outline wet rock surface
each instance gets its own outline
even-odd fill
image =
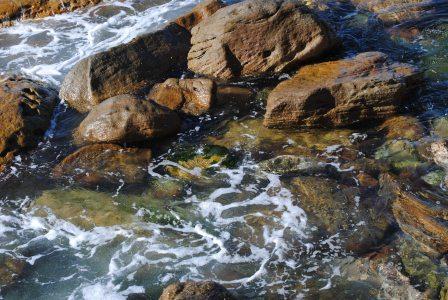
[[[188,56],[188,63],[189,69],[196,73],[223,79],[245,76],[256,76],[271,73],[281,73],[321,55],[335,44],[335,36],[331,29],[321,20],[305,7],[291,1],[274,1],[249,0],[223,8],[202,22],[192,30],[192,47]]]
[[[83,147],[65,158],[57,165],[53,171],[54,176],[58,178],[65,177],[72,178],[74,181],[90,185],[94,185],[102,183],[114,183],[122,181],[126,183],[133,183],[142,182],[148,177],[147,168],[151,161],[153,152],[149,149],[135,148],[126,148],[112,144],[95,144]]]
[[[281,83],[270,93],[267,104],[264,124],[268,127],[286,128],[297,127],[340,127],[367,122],[372,122],[385,119],[398,113],[405,102],[410,100],[411,92],[418,83],[421,75],[415,67],[408,64],[394,63],[389,62],[385,54],[377,52],[361,53],[351,59],[323,63],[302,67],[294,77]]]
[[[18,151],[34,148],[42,139],[46,131],[50,127],[50,123],[54,109],[58,100],[56,91],[41,83],[18,76],[0,77],[0,169],[13,158]]]
[[[176,113],[153,102],[129,95],[122,95],[111,98],[95,107],[81,123],[75,134],[77,140],[81,143],[130,143],[134,142],[147,141],[151,139],[164,137],[176,134],[180,129],[180,119]]]
[[[178,18],[173,22],[185,28],[189,31],[195,26],[197,25],[203,20],[212,15],[221,8],[225,7],[225,4],[220,0],[205,0],[200,3],[192,9],[189,13]]]
[[[156,84],[151,91],[148,98],[155,101],[155,102],[172,110],[180,111],[189,115],[198,116],[210,111],[215,101],[216,95],[216,85],[211,79],[177,79],[171,78],[160,84]]]
[[[108,98],[123,94],[135,93],[142,89],[164,80],[185,70],[187,62],[187,54],[190,48],[190,33],[178,25],[171,23],[161,30],[138,37],[129,43],[115,47],[109,50],[94,55],[79,61],[66,76],[60,90],[60,97],[72,107],[81,112],[87,112],[100,103]]]
[[[29,0],[5,0],[0,3],[0,27],[10,25],[10,22],[22,18],[39,18],[47,16],[72,11],[84,7],[97,4],[102,0]]]
[[[221,300],[228,300],[235,299],[232,294],[228,291],[221,285],[217,283],[209,281],[205,282],[193,282],[189,281],[189,282],[173,284],[167,287],[163,292],[159,300],[182,300],[193,299],[210,300],[214,299]]]

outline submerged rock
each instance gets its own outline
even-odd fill
[[[306,7],[293,1],[271,0],[248,0],[221,9],[192,29],[192,47],[188,56],[188,66],[193,72],[222,79],[227,79],[244,76],[257,76],[269,73],[282,73],[321,55],[335,44],[336,36],[329,27]]]
[[[440,138],[448,138],[448,117],[441,117],[436,119],[432,122],[432,123],[433,131],[432,129],[432,134]]]
[[[54,108],[58,101],[57,92],[52,89],[45,86],[41,83],[32,80],[17,76],[0,78],[0,171],[4,164],[9,162],[18,151],[35,147],[44,135],[50,124]]]
[[[431,144],[430,149],[432,153],[434,162],[439,166],[444,169],[446,175],[446,173],[448,173],[448,142],[446,139],[445,141],[441,141],[435,142]],[[445,185],[448,186],[448,175],[444,178]]]
[[[182,283],[178,283],[172,284],[165,288],[159,300],[186,300],[190,299],[205,300],[230,300],[235,299],[233,295],[223,286],[215,282],[210,281],[202,282],[196,282],[189,281]]]
[[[229,86],[218,86],[216,93],[216,102],[217,106],[221,106],[226,107],[230,104],[235,104],[239,107],[247,107],[249,103],[253,100],[255,94],[250,88],[237,86],[233,86],[227,85]]]
[[[144,141],[154,138],[160,138],[176,134],[180,129],[181,121],[177,113],[167,109],[151,101],[141,99],[137,97],[129,95],[121,95],[109,99],[96,106],[80,124],[75,134],[78,141],[88,143],[128,143]]]
[[[18,259],[6,254],[2,253],[0,256],[0,287],[10,285],[21,275],[26,265],[26,263],[24,260]]]
[[[40,215],[46,215],[45,208],[50,209],[53,214],[57,217],[65,220],[85,230],[89,230],[95,227],[124,226],[128,226],[140,222],[149,222],[164,225],[180,226],[180,221],[175,215],[171,213],[171,209],[166,202],[146,196],[123,195],[113,196],[109,194],[81,189],[75,189],[71,190],[57,190],[45,191],[40,197],[36,199],[32,206],[36,213]],[[176,208],[178,215],[184,216],[186,215],[180,208]]]
[[[424,136],[425,130],[423,126],[416,117],[409,116],[398,116],[387,119],[385,122],[379,126],[379,130],[384,131],[386,140],[401,139],[405,139],[411,141],[416,141],[420,139]]]
[[[192,11],[176,19],[174,22],[179,25],[183,27],[189,31],[195,26],[208,17],[212,15],[221,8],[225,7],[225,4],[220,0],[204,0],[192,9]]]
[[[410,169],[414,169],[428,164],[422,160],[420,156],[414,143],[404,139],[405,140],[392,140],[387,142],[376,150],[375,155],[375,159],[379,160],[383,160],[389,163],[394,168],[397,170]]]
[[[260,169],[264,171],[282,175],[297,173],[314,174],[325,170],[325,166],[317,161],[312,159],[300,156],[290,155],[282,155],[259,163]]]
[[[437,197],[434,194],[428,193],[423,190],[414,190],[407,184],[398,182],[393,176],[386,174],[381,177],[381,185],[388,188],[392,192],[393,198],[393,213],[401,229],[425,246],[442,254],[448,253],[448,206],[445,198]]]
[[[142,182],[148,175],[147,168],[151,161],[152,153],[150,149],[127,148],[112,144],[97,144],[84,147],[71,154],[55,167],[53,173],[57,178],[64,177],[69,177],[78,182],[94,185],[104,183],[116,183],[121,180],[126,183],[131,183]]]
[[[156,84],[151,91],[148,97],[157,103],[172,110],[181,111],[186,114],[191,115],[198,116],[209,112],[215,102],[216,86],[212,80],[199,78],[197,79],[179,79],[171,78],[160,84]]]
[[[72,107],[81,112],[87,112],[100,103],[108,98],[123,94],[131,94],[137,92],[143,88],[147,88],[185,70],[187,63],[187,54],[190,48],[190,33],[179,25],[172,23],[162,29],[136,38],[129,43],[115,47],[103,52],[93,55],[78,62],[66,76],[60,90],[60,97],[66,101]]]
[[[368,10],[375,13],[386,25],[391,25],[418,20],[437,6],[437,1],[427,0],[385,0],[351,0],[359,8]]]
[[[361,123],[372,122],[388,118],[399,112],[403,103],[411,98],[413,89],[417,88],[421,75],[415,66],[407,64],[389,62],[385,54],[378,52],[368,52],[357,55],[353,58],[311,65],[301,68],[294,77],[279,84],[271,93],[268,99],[264,123],[268,127],[283,128],[306,127],[342,127]]]
[[[368,252],[373,248],[379,245],[386,236],[392,225],[391,219],[387,212],[388,208],[387,203],[371,203],[371,199],[362,198],[358,188],[345,185],[329,179],[314,177],[301,177],[294,178],[291,182],[291,188],[299,197],[299,206],[304,209],[313,224],[317,225],[320,229],[330,235],[336,235],[341,241],[346,251],[357,253],[364,253]]]
[[[101,2],[101,0],[13,0],[5,0],[0,2],[0,27],[3,25],[9,25],[8,21],[31,18],[39,18],[71,11]]]

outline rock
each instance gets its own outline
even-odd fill
[[[144,141],[154,138],[160,138],[176,134],[180,129],[180,125],[181,121],[177,113],[160,106],[152,101],[145,100],[129,95],[121,95],[109,99],[96,106],[80,124],[75,134],[76,138],[79,142],[92,143],[128,143]]]
[[[386,202],[383,206],[375,197],[375,203],[371,203],[367,198],[362,198],[358,188],[345,185],[329,179],[314,177],[309,177],[299,176],[291,180],[291,189],[300,200],[298,205],[306,212],[310,222],[331,236],[337,234],[343,245],[346,251],[359,254],[368,252],[373,248],[379,245],[389,231],[392,224],[387,212],[388,208]]]
[[[268,127],[283,128],[306,127],[342,127],[362,123],[372,122],[386,119],[396,114],[401,109],[401,105],[411,97],[413,89],[417,87],[421,75],[416,68],[408,64],[389,62],[385,54],[378,52],[368,52],[357,55],[353,58],[316,64],[302,67],[294,77],[279,84],[271,93],[268,98],[264,123]]]
[[[392,193],[394,198],[393,203],[393,213],[401,229],[423,245],[442,254],[448,253],[448,228],[447,224],[448,218],[448,206],[445,199],[439,198],[428,198],[433,194],[425,192],[419,189],[415,190],[408,184],[399,182],[392,176],[388,174],[383,174],[380,181],[382,186],[386,186]]]
[[[407,1],[399,0],[351,0],[358,8],[368,10],[374,13],[387,25],[392,25],[405,22],[416,21],[436,7],[437,7],[437,1],[425,0],[405,0]]]
[[[185,300],[189,299],[204,300],[228,300],[235,299],[233,296],[226,288],[219,284],[211,281],[201,282],[196,282],[188,281],[184,283],[178,283],[172,284],[165,288],[159,300]]]
[[[173,152],[175,153],[167,158],[176,164],[172,165],[167,165],[166,170],[170,175],[179,179],[190,181],[190,180],[194,180],[196,184],[201,179],[207,181],[208,177],[204,176],[205,172],[218,166],[231,168],[236,166],[236,158],[232,156],[227,148],[218,146],[210,145],[206,145],[200,148],[188,147]]]
[[[425,294],[429,296],[428,299],[437,299],[444,285],[446,280],[448,280],[448,268],[442,265],[439,259],[432,257],[424,252],[421,246],[411,239],[402,239],[397,246],[398,250],[397,252],[401,259],[403,267],[403,272],[408,275],[416,285],[418,285],[420,289],[424,289],[426,292]]]
[[[13,0],[0,1],[0,28],[3,25],[9,25],[8,22],[20,19],[39,18],[51,15],[72,11],[80,8],[99,3],[102,0]]]
[[[410,141],[416,141],[420,139],[424,136],[425,130],[423,126],[416,117],[409,116],[397,116],[386,120],[383,124],[379,126],[379,129],[384,132],[387,140],[400,139],[406,139]]]
[[[81,112],[87,112],[106,99],[119,95],[136,93],[142,89],[147,88],[172,76],[177,75],[187,68],[187,54],[190,48],[190,33],[179,25],[172,23],[162,29],[136,38],[127,44],[121,45],[83,59],[75,65],[65,78],[61,86],[60,95],[70,106]]]
[[[310,158],[292,155],[282,155],[259,163],[260,169],[264,171],[281,175],[291,174],[296,173],[309,174],[314,174],[325,170],[325,166],[317,161]]]
[[[78,182],[95,185],[102,183],[116,183],[122,180],[124,183],[135,183],[144,181],[148,176],[147,168],[151,161],[152,153],[150,149],[125,148],[114,144],[95,144],[84,147],[69,155],[60,163],[54,168],[53,173],[56,178],[65,177],[69,177]]]
[[[172,110],[177,110],[190,115],[198,116],[209,112],[215,101],[216,85],[211,79],[177,79],[171,78],[160,84],[156,84],[151,91],[148,97],[155,102]]]
[[[204,0],[195,7],[187,14],[180,17],[173,22],[183,27],[189,31],[195,26],[199,24],[204,19],[212,15],[221,8],[225,7],[225,4],[220,0]]]
[[[398,170],[410,169],[412,170],[416,168],[421,167],[426,165],[424,161],[421,158],[414,143],[407,140],[392,140],[387,142],[376,150],[375,155],[375,159],[380,160],[386,161],[394,168]]]
[[[26,265],[26,263],[24,260],[18,259],[4,253],[0,254],[0,287],[10,285],[21,275]]]
[[[423,180],[428,184],[433,186],[437,186],[437,187],[444,183],[446,175],[446,172],[442,170],[438,170],[430,172],[422,177],[422,181]]]
[[[430,147],[430,151],[432,152],[433,159],[435,163],[439,166],[444,169],[445,173],[445,174],[448,173],[448,141],[446,140],[444,141],[440,141],[432,143]],[[444,180],[446,186],[448,186],[448,175],[446,175]]]
[[[193,72],[221,79],[228,79],[237,77],[254,76],[276,73],[282,73],[321,55],[335,44],[336,38],[332,30],[306,7],[293,1],[271,0],[248,0],[221,9],[192,29],[192,47],[188,55],[188,66]]]
[[[149,296],[145,295],[147,294],[141,293],[132,293],[127,296],[126,300],[150,300]]]
[[[432,125],[433,129],[432,134],[440,138],[448,138],[448,117],[442,117],[435,119],[432,123]]]
[[[216,94],[216,102],[217,106],[223,106],[225,107],[229,105],[229,103],[237,104],[240,107],[247,107],[253,99],[254,97],[254,92],[249,88],[237,86],[218,86]]]
[[[54,190],[46,191],[38,198],[34,202],[31,207],[36,214],[45,216],[48,208],[57,217],[67,221],[85,230],[90,230],[95,227],[126,226],[134,226],[139,222],[148,222],[165,225],[179,226],[181,221],[178,217],[172,214],[171,210],[175,211],[177,215],[183,217],[187,215],[179,208],[170,208],[165,201],[150,198],[148,195],[144,196],[137,196],[121,194],[117,196],[83,189],[73,189],[71,190]]]
[[[28,149],[35,147],[44,135],[50,124],[54,108],[58,102],[57,92],[52,89],[45,86],[41,83],[21,77],[15,76],[0,78],[0,171],[4,164],[8,163],[18,151]]]

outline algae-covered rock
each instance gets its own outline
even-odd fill
[[[397,116],[391,118],[387,120],[381,125],[379,127],[380,130],[384,131],[387,140],[400,139],[405,139],[411,141],[416,141],[422,138],[424,135],[425,130],[423,126],[416,117],[408,116]]]
[[[448,278],[448,268],[441,265],[439,260],[424,253],[420,245],[411,239],[402,239],[400,244],[398,246],[398,252],[404,269],[402,270],[420,287],[418,289],[427,290],[431,298],[437,299],[437,296],[442,295],[444,286]]]
[[[427,184],[434,186],[439,186],[443,183],[444,183],[446,175],[445,171],[441,170],[438,170],[430,172],[429,173],[421,177]]]
[[[23,271],[26,265],[26,263],[24,260],[18,259],[6,254],[0,254],[0,287],[12,284],[20,275]]]
[[[224,133],[220,135],[207,137],[206,141],[212,144],[222,146],[231,149],[239,149],[249,151],[255,155],[262,153],[270,153],[274,155],[309,155],[313,150],[324,151],[330,146],[336,145],[347,146],[351,145],[350,137],[354,131],[348,129],[334,130],[308,130],[304,131],[294,130],[286,130],[270,129],[263,126],[263,119],[248,119],[228,122],[224,129]]]
[[[206,145],[198,148],[190,146],[179,150],[169,157],[169,160],[175,163],[175,164],[167,166],[166,169],[170,175],[180,179],[189,180],[200,177],[204,175],[204,171],[212,169],[220,166],[230,168],[235,167],[237,161],[227,148],[219,146],[210,145]]]
[[[165,202],[145,196],[119,195],[115,197],[109,194],[80,189],[75,189],[71,190],[55,190],[45,191],[32,205],[40,215],[47,212],[42,208],[49,208],[53,214],[82,228],[88,230],[94,227],[105,227],[119,225],[129,226],[130,224],[141,221],[149,222],[164,225],[180,225],[180,221],[175,214],[172,213],[172,208]]]
[[[440,138],[448,138],[448,117],[444,116],[436,119],[432,122],[432,134],[439,137]]]
[[[329,179],[314,177],[302,177],[295,177],[291,182],[291,189],[297,195],[300,207],[305,210],[311,222],[315,224],[322,230],[330,235],[338,234],[341,239],[346,250],[350,252],[361,253],[367,252],[373,247],[377,246],[386,235],[391,226],[391,222],[388,212],[386,204],[372,203],[367,199],[360,199],[360,190],[356,187],[351,187]]]
[[[399,170],[402,169],[416,168],[424,165],[425,164],[420,158],[416,147],[413,143],[408,140],[394,140],[386,142],[382,147],[378,148],[375,154],[375,159],[380,160],[384,160],[391,164],[392,167]]]
[[[281,175],[289,174],[294,173],[298,173],[313,174],[325,170],[324,164],[320,164],[317,160],[300,156],[288,155],[283,155],[264,161],[260,162],[259,166],[261,170]]]

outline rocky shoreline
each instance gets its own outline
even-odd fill
[[[448,188],[448,134],[443,135],[444,125],[433,126],[440,133],[430,138],[423,136],[428,129],[415,118],[409,108],[426,85],[425,73],[414,64],[395,61],[382,52],[340,53],[340,40],[329,22],[320,17],[314,3],[308,7],[295,1],[271,0],[247,0],[227,6],[219,0],[205,0],[189,13],[169,23],[160,30],[137,37],[133,41],[83,59],[66,75],[59,92],[39,82],[16,75],[2,77],[0,83],[0,171],[8,167],[16,155],[24,155],[41,141],[49,128],[57,104],[62,100],[83,119],[72,134],[77,150],[60,159],[51,174],[57,181],[69,178],[85,188],[115,182],[115,174],[121,174],[123,183],[144,182],[148,176],[146,168],[157,155],[159,148],[170,147],[168,141],[188,130],[202,117],[213,115],[232,105],[243,106],[258,98],[265,115],[237,124],[230,119],[225,122],[225,134],[220,137],[204,137],[209,147],[200,154],[186,154],[172,159],[177,165],[166,167],[167,173],[181,180],[193,178],[199,185],[203,177],[194,170],[206,170],[218,164],[231,163],[231,150],[245,148],[258,158],[260,171],[278,174],[286,186],[303,200],[299,203],[319,232],[340,236],[344,252],[352,255],[355,261],[346,263],[347,276],[379,285],[397,286],[407,290],[386,290],[385,297],[399,297],[407,293],[417,298],[448,300],[448,274],[445,269],[448,252],[448,204],[445,197],[434,190]],[[170,285],[159,299],[233,299],[237,297],[215,282],[187,282]],[[64,219],[79,212],[76,192],[53,191],[36,200],[35,206],[49,207]],[[355,1],[360,7],[375,11],[387,25],[398,19],[419,18],[428,5],[417,1],[399,14],[383,14],[385,4],[402,6],[398,0],[380,4],[373,1]],[[91,214],[88,220],[74,220],[84,226],[126,224],[133,220],[132,214],[120,214],[117,219]],[[0,282],[10,284],[23,266],[19,263],[3,268],[4,262],[0,266]],[[398,253],[405,271],[391,268],[389,252]],[[280,136],[291,141],[290,147],[270,148]],[[31,5],[23,16],[44,16],[47,10],[36,12]],[[18,14],[18,9],[5,16],[0,9],[0,18],[14,19]],[[131,294],[127,299],[148,299],[145,294]],[[83,1],[78,5],[71,5],[69,10],[96,2]],[[58,197],[66,197],[71,206],[58,203]],[[356,130],[367,131],[373,138],[357,134]],[[236,141],[242,132],[251,138]],[[104,206],[116,217],[116,208]],[[306,130],[315,130],[313,137],[307,136]],[[339,172],[350,167],[351,174]],[[415,282],[421,283],[419,290],[414,288]],[[176,186],[167,193],[176,194]],[[336,156],[339,164],[330,160]],[[105,204],[110,200],[101,196]]]

